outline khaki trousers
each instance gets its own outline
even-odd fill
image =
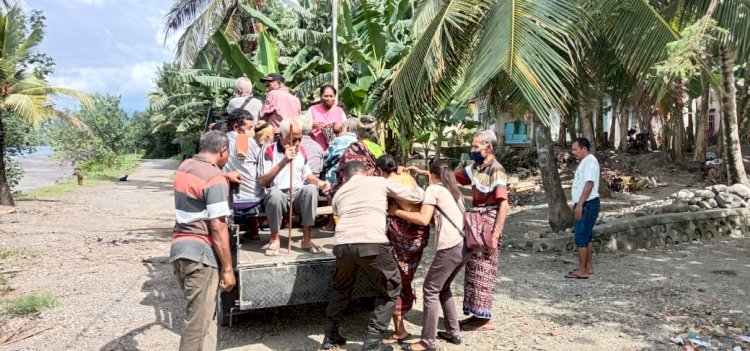
[[[217,268],[211,267],[195,261],[184,259],[178,259],[172,263],[173,272],[187,301],[184,332],[181,337],[179,351],[211,351],[216,350],[218,329],[216,309],[216,301],[219,283],[219,273]]]

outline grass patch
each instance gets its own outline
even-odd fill
[[[36,251],[32,249],[24,248],[20,248],[22,249],[0,249],[0,259],[6,259],[16,255],[21,255],[32,256],[36,254]]]
[[[8,315],[19,316],[23,316],[33,314],[37,314],[49,309],[54,308],[57,304],[57,299],[52,293],[46,292],[39,292],[35,293],[31,293],[25,294],[13,299],[8,300],[4,309],[3,312]]]
[[[5,275],[0,274],[0,295],[2,295],[8,292],[10,289],[8,285],[8,281]]]
[[[73,192],[83,187],[94,187],[109,183],[116,181],[121,177],[137,169],[140,165],[142,154],[127,154],[119,156],[112,162],[109,165],[92,161],[88,161],[80,166],[85,176],[83,186],[79,186],[76,179],[72,176],[51,186],[41,187],[20,195],[18,200],[33,200],[45,198],[55,197]]]

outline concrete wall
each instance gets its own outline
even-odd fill
[[[595,226],[593,243],[595,251],[608,251],[621,250],[630,251],[640,248],[649,248],[659,246],[688,243],[694,240],[705,241],[723,237],[744,237],[745,233],[750,233],[750,208],[730,208],[706,210],[698,212],[689,212],[639,217],[631,220],[608,223]],[[504,246],[514,248],[527,250],[560,252],[573,251],[575,247],[572,234],[568,236],[536,239],[509,239],[504,241]]]

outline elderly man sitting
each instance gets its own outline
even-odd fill
[[[302,138],[302,132],[298,119],[284,119],[279,126],[280,137],[278,141],[265,146],[262,152],[262,161],[259,168],[259,183],[268,189],[264,203],[271,232],[271,241],[263,246],[266,256],[278,255],[280,246],[280,237],[279,233],[284,212],[289,212],[290,197],[290,168],[292,169],[293,185],[293,210],[301,213],[303,230],[302,249],[314,254],[321,253],[322,249],[311,242],[311,233],[315,220],[318,201],[318,187],[325,192],[330,190],[330,184],[315,177],[312,173],[307,160],[305,148],[300,145]]]

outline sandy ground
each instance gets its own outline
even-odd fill
[[[15,343],[0,347],[4,350],[175,350],[183,327],[184,303],[167,262],[173,209],[170,175],[177,163],[165,160],[146,160],[139,171],[130,175],[128,182],[84,189],[64,197],[39,201],[20,201],[14,214],[4,214],[5,223],[0,224],[0,248],[24,249],[24,253],[0,260],[0,270],[19,269],[10,279],[12,290],[5,298],[32,291],[50,291],[58,297],[58,306],[35,317],[0,319],[0,340],[22,327],[45,331]],[[591,280],[564,280],[565,271],[575,266],[575,255],[543,254],[504,250],[493,309],[497,331],[464,334],[463,346],[439,344],[442,350],[679,350],[668,338],[689,331],[713,337],[714,346],[726,335],[750,334],[750,238],[667,247],[628,253],[621,252],[595,255],[596,274]],[[321,342],[324,304],[275,309],[243,316],[239,323],[220,331],[220,350],[316,350]],[[368,315],[366,308],[355,307],[341,330],[351,341],[344,349],[359,351]],[[420,292],[415,309],[406,316],[409,331],[418,336],[422,310]],[[454,283],[456,302],[460,308],[463,276]],[[426,270],[422,267],[414,284],[418,291]],[[508,221],[521,222],[526,218],[514,213]],[[429,252],[423,262],[425,268],[433,255]]]
[[[27,192],[32,189],[44,186],[53,185],[57,182],[65,179],[71,176],[74,170],[70,165],[61,165],[51,159],[49,155],[36,154],[17,159],[24,171],[24,174],[15,190],[23,192]]]

